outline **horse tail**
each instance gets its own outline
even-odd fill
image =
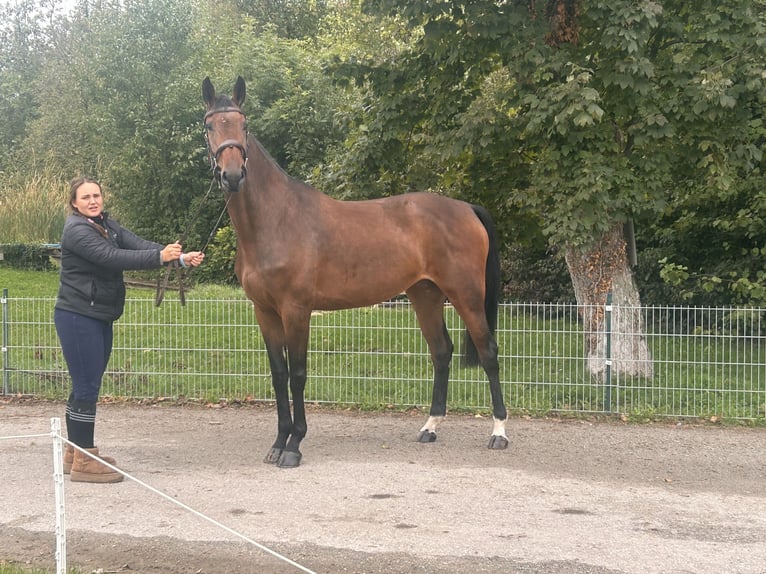
[[[489,241],[489,249],[486,262],[485,275],[485,298],[484,305],[486,317],[490,332],[494,335],[497,326],[499,303],[501,288],[501,272],[499,250],[497,235],[494,223],[490,214],[484,207],[472,205],[474,212],[483,225],[487,233]],[[479,365],[478,351],[467,330],[463,336],[462,355],[462,365],[467,367]]]

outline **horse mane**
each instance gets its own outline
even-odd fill
[[[251,134],[248,134],[248,147],[254,145],[258,152],[262,157],[285,177],[287,181],[291,182],[295,186],[292,188],[298,191],[311,191],[321,193],[325,193],[312,185],[288,173],[261,143],[260,141]]]

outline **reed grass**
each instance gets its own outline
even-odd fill
[[[31,244],[58,243],[66,216],[66,203],[68,195],[67,178],[51,169],[25,176],[12,174],[0,180],[0,244],[20,243]]]

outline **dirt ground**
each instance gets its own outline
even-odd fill
[[[296,469],[279,469],[261,462],[275,435],[276,413],[268,406],[212,408],[181,406],[101,405],[98,413],[97,442],[132,477],[117,485],[99,485],[65,482],[67,564],[85,572],[198,573],[440,573],[599,574],[766,573],[766,429],[675,423],[632,425],[621,422],[514,418],[507,425],[512,446],[505,452],[485,448],[492,426],[490,419],[450,414],[432,445],[414,441],[426,414],[372,414],[311,409],[302,465]],[[0,560],[48,568],[55,564],[55,509],[50,418],[63,416],[63,404],[0,401]],[[182,508],[151,488],[188,507]]]

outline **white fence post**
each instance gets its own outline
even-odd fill
[[[64,481],[63,464],[63,452],[62,448],[63,442],[61,434],[61,422],[60,418],[55,417],[51,419],[51,434],[53,441],[53,472],[55,496],[55,503],[56,525],[55,529],[56,539],[56,574],[66,574],[66,536],[65,513]]]

